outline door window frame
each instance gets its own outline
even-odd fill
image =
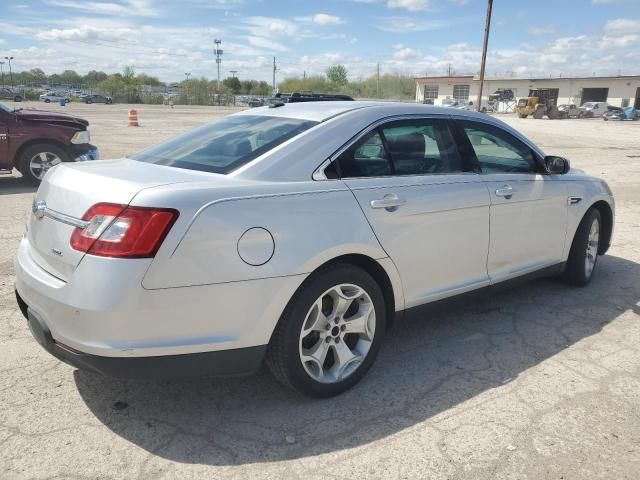
[[[391,173],[387,175],[364,177],[347,177],[343,179],[393,178],[398,177],[453,175],[475,174],[479,173],[476,165],[470,157],[463,156],[458,143],[459,141],[457,127],[451,117],[447,115],[435,115],[400,115],[383,118],[371,124],[347,141],[316,169],[312,175],[312,179],[317,181],[336,180],[342,180],[338,159],[341,155],[362,140],[372,132],[377,131],[381,138],[387,155],[389,159]],[[382,130],[386,126],[401,121],[440,121],[447,127],[454,144],[455,154],[458,155],[461,165],[468,170],[456,172],[430,173],[419,173],[400,175],[396,175],[394,163]],[[324,172],[331,167],[335,173],[328,175]]]
[[[452,127],[456,132],[456,141],[461,156],[469,158],[474,165],[477,173],[484,175],[498,174],[517,175],[536,175],[540,174],[547,175],[548,173],[541,166],[541,155],[530,143],[515,135],[511,132],[497,125],[474,118],[455,117],[452,121]],[[527,160],[534,170],[530,172],[487,172],[483,171],[472,144],[466,132],[462,122],[471,122],[482,126],[486,126],[500,130],[503,134],[507,135],[531,151],[532,157],[532,161]]]

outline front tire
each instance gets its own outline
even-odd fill
[[[26,181],[34,186],[38,186],[49,169],[64,161],[70,161],[69,157],[63,150],[56,146],[48,143],[40,143],[28,147],[22,154],[18,163],[18,169],[21,173]]]
[[[266,364],[277,379],[285,385],[311,397],[329,397],[342,393],[358,383],[367,372],[375,360],[385,333],[386,322],[384,297],[378,284],[366,271],[349,264],[337,264],[325,268],[311,275],[296,292],[287,306],[274,332],[266,354]]]
[[[577,230],[572,244],[567,262],[566,269],[563,275],[563,280],[570,284],[578,286],[585,286],[592,280],[597,263],[599,246],[602,229],[602,223],[600,211],[596,208],[591,207],[587,212],[580,223]]]

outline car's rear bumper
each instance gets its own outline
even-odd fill
[[[255,372],[259,369],[266,349],[266,345],[211,352],[145,357],[107,357],[81,352],[54,340],[46,323],[35,313],[31,310],[16,291],[16,298],[21,311],[27,320],[34,339],[47,351],[60,360],[74,367],[117,378],[150,379],[166,379],[199,376],[228,376],[247,375]]]

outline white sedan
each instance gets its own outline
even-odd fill
[[[567,282],[582,286],[590,282],[599,256],[609,248],[614,220],[614,200],[606,182],[569,168],[567,159],[545,155],[536,145],[503,123],[487,115],[423,105],[351,102],[281,104],[240,112],[201,127],[124,160],[61,164],[49,171],[40,185],[16,260],[16,297],[36,340],[53,355],[74,366],[113,376],[143,378],[251,373],[264,361],[281,382],[311,396],[331,396],[350,388],[363,377],[375,359],[388,326],[406,309],[524,278],[560,274]]]

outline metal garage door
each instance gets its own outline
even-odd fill
[[[582,96],[581,105],[587,102],[606,102],[608,97],[608,93],[609,89],[607,88],[583,88],[582,92]]]

